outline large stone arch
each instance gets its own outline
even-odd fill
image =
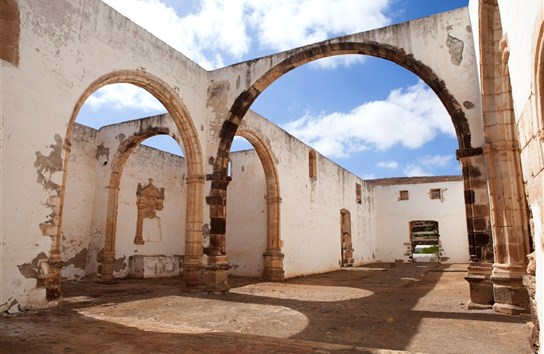
[[[240,127],[237,131],[236,135],[247,139],[255,149],[263,167],[266,181],[267,219],[267,247],[264,255],[264,265],[262,277],[267,281],[284,281],[283,259],[284,255],[281,251],[281,237],[280,233],[281,227],[281,200],[279,180],[275,163],[270,148],[261,135],[246,127]]]
[[[176,91],[161,79],[143,70],[120,70],[103,75],[89,85],[75,104],[68,125],[64,147],[63,176],[59,199],[59,204],[57,216],[57,232],[52,244],[49,260],[51,267],[54,271],[49,282],[45,284],[48,291],[58,298],[61,296],[60,287],[60,270],[62,266],[60,254],[60,243],[62,231],[62,225],[63,205],[67,175],[72,133],[76,118],[82,106],[89,96],[104,85],[119,83],[129,83],[139,87],[149,92],[159,100],[170,114],[178,131],[183,147],[187,163],[187,183],[186,248],[184,259],[184,286],[189,289],[198,288],[201,284],[203,205],[204,170],[202,160],[202,151],[195,127],[187,109]],[[130,153],[140,142],[153,135],[160,134],[160,130],[143,131],[141,136],[132,139],[121,145],[119,149],[125,149],[116,160],[117,168],[122,169]],[[118,197],[118,192],[111,193],[111,186],[118,186],[121,174],[110,177],[110,191],[108,195],[108,216],[115,214],[109,208],[114,207]],[[106,235],[110,235],[108,242],[114,241],[115,222],[107,224]],[[104,252],[102,260],[106,265],[113,254]],[[110,279],[106,274],[106,280]]]
[[[464,169],[465,188],[467,195],[479,194],[475,190],[485,193],[486,189],[485,174],[481,147],[473,148],[470,126],[464,111],[460,103],[449,90],[445,83],[433,69],[401,48],[371,40],[350,41],[337,39],[324,42],[295,50],[283,60],[268,69],[235,98],[224,120],[219,133],[220,140],[214,163],[214,172],[208,178],[212,181],[210,195],[207,199],[210,209],[211,226],[210,239],[215,240],[213,244],[222,244],[225,235],[226,195],[226,190],[229,180],[227,176],[230,146],[245,115],[252,104],[263,91],[276,80],[286,73],[300,66],[322,58],[348,54],[357,54],[373,56],[391,61],[414,73],[426,83],[436,94],[444,105],[450,116],[456,132],[459,148],[457,155],[463,166],[470,166],[466,174]],[[488,206],[487,202],[483,201],[484,205],[477,214],[474,208],[467,208],[467,224],[469,237],[474,234],[473,227],[475,219],[484,219],[484,229],[487,225]],[[223,256],[222,252],[217,249],[211,252],[218,256]],[[469,198],[469,202],[475,202]]]

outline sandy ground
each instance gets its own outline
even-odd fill
[[[396,265],[378,264],[289,280],[283,283],[264,283],[254,279],[231,277],[231,292],[224,294],[184,293],[179,290],[180,279],[120,280],[110,285],[90,280],[63,282],[64,302],[62,308],[14,314],[0,319],[0,353],[352,353],[391,353],[397,351],[428,353],[491,353],[496,354],[531,353],[528,342],[528,316],[508,316],[495,313],[491,310],[467,311],[468,285],[463,279],[467,265],[441,265],[434,263],[405,263]]]

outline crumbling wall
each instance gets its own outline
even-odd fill
[[[64,265],[61,276],[65,279],[75,279],[85,276],[88,249],[91,235],[91,224],[93,213],[93,207],[95,191],[95,170],[99,168],[98,153],[96,142],[97,130],[81,125],[75,125],[72,137],[72,144],[65,193],[65,202],[61,243],[61,252]]]
[[[36,259],[44,257],[57,263],[62,241],[58,239],[63,178],[63,163],[71,142],[66,140],[67,130],[72,129],[71,120],[76,103],[93,82],[104,75],[119,70],[128,70],[144,72],[159,78],[175,92],[185,105],[202,141],[207,134],[204,113],[206,96],[207,72],[100,1],[90,2],[17,0],[19,16],[18,59],[13,65],[2,62],[2,121],[2,181],[5,187],[2,192],[2,281],[0,304],[13,296],[23,305],[39,307],[57,304],[60,296],[58,289],[47,293],[47,285],[39,284],[34,275],[52,269],[38,268]]]

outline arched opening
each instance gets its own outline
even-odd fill
[[[186,191],[183,202],[185,207],[178,209],[184,221],[184,230],[176,230],[178,241],[185,248],[183,280],[184,286],[191,288],[200,286],[200,268],[202,253],[202,200],[204,179],[203,174],[201,149],[193,123],[186,109],[178,95],[168,84],[144,71],[120,71],[104,75],[89,86],[75,105],[69,124],[66,137],[63,181],[60,196],[60,206],[58,216],[58,233],[54,240],[49,261],[58,271],[60,277],[62,224],[69,168],[69,162],[77,159],[77,155],[70,155],[73,143],[77,140],[74,131],[79,128],[75,121],[81,108],[85,102],[95,91],[109,84],[122,83],[132,84],[145,90],[155,97],[169,113],[132,122],[126,132],[109,126],[110,135],[106,136],[104,142],[95,147],[95,158],[101,166],[106,167],[110,173],[102,173],[101,177],[106,188],[100,190],[103,203],[98,212],[104,220],[104,229],[91,230],[91,237],[103,241],[96,242],[92,250],[97,257],[101,269],[88,269],[89,273],[97,270],[105,281],[112,281],[117,260],[115,250],[118,227],[117,223],[119,208],[120,188],[123,177],[123,170],[131,154],[138,149],[143,152],[147,147],[138,147],[145,139],[158,135],[169,135],[176,140],[177,144],[182,145],[186,158],[186,174],[181,173],[178,177],[180,183],[186,183]],[[139,182],[149,184],[149,178]],[[185,233],[185,242],[179,237]],[[137,196],[137,190],[133,190],[133,197]],[[134,217],[139,212],[135,206]],[[60,297],[60,289],[57,285],[57,290]]]
[[[364,43],[328,43],[322,47],[311,47],[305,50],[300,50],[270,70],[261,77],[235,100],[228,114],[228,118],[223,124],[220,134],[221,139],[214,165],[214,175],[212,185],[211,195],[225,195],[228,182],[224,179],[226,168],[226,158],[232,139],[250,106],[254,103],[257,97],[276,80],[293,69],[310,62],[321,58],[349,54],[363,54],[389,60],[412,72],[427,84],[438,97],[446,109],[452,121],[457,140],[458,152],[458,158],[463,158],[462,164],[470,162],[473,156],[481,156],[481,148],[472,148],[470,130],[466,116],[458,101],[450,93],[444,82],[435,74],[431,68],[418,61],[412,56],[407,55],[400,49],[372,42]],[[222,215],[226,215],[221,205],[210,203],[211,218],[221,219]],[[485,176],[477,173],[466,174],[466,178],[471,180],[479,178],[484,181],[477,186],[485,191]],[[212,226],[211,233],[220,238],[222,230]],[[308,153],[309,166],[311,166],[311,153]],[[309,168],[310,177],[313,174]]]
[[[281,201],[278,177],[272,153],[262,137],[258,133],[247,128],[240,128],[236,135],[244,140],[243,148],[251,147],[255,150],[244,150],[230,153],[233,168],[231,190],[236,199],[232,198],[227,200],[227,208],[230,212],[227,221],[227,236],[226,243],[230,261],[233,265],[232,274],[247,276],[260,276],[267,281],[280,281],[284,279],[283,262],[283,255],[281,251],[280,222],[280,205]]]

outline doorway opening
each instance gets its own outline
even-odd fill
[[[417,220],[409,222],[410,230],[410,258],[415,262],[440,262],[439,224],[437,221],[427,220]]]

